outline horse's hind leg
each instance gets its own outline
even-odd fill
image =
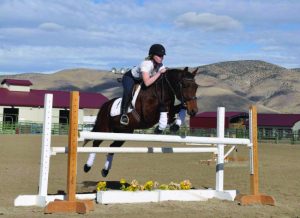
[[[104,167],[101,172],[102,176],[105,177],[108,175],[110,168],[111,170],[113,158],[114,157],[114,153],[109,153],[108,152],[107,157]],[[109,146],[112,147],[121,147],[124,143],[126,141],[115,141]]]
[[[85,165],[84,166],[84,172],[86,172],[86,173],[90,171],[91,167],[93,166],[96,155],[96,153],[90,153],[87,161]],[[93,143],[93,147],[99,147],[99,145],[103,142],[100,140],[94,140]]]

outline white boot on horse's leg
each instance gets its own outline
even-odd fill
[[[84,166],[84,172],[87,172],[85,173],[89,172],[93,164],[95,159],[96,153],[91,153],[90,152],[89,157],[86,164]]]
[[[161,134],[167,126],[168,119],[167,114],[169,112],[160,112],[159,125],[154,129],[154,133],[157,134]]]
[[[105,165],[101,172],[102,176],[105,177],[108,175],[110,168],[111,170],[113,158],[114,155],[112,154],[108,154],[107,157],[107,161],[106,159]]]

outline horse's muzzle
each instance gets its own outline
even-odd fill
[[[194,109],[190,110],[187,111],[188,115],[192,117],[196,115],[198,111],[197,107],[196,109],[192,108]]]
[[[195,98],[192,100],[190,100],[186,102],[186,106],[188,115],[191,116],[195,116],[197,114],[198,110],[197,103],[197,99]]]

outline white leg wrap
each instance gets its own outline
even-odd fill
[[[90,167],[93,165],[96,155],[96,153],[90,153],[86,164]]]
[[[107,157],[107,159],[105,163],[104,168],[106,170],[110,170],[112,166],[113,156],[115,155],[108,154]]]
[[[167,126],[168,119],[167,114],[167,112],[160,112],[159,127],[160,130],[164,130]]]
[[[184,124],[185,124],[186,110],[185,109],[181,109],[178,114],[178,116],[175,122],[176,122],[177,125],[180,126]]]
[[[175,121],[175,125],[176,124],[179,126],[183,125],[182,124],[182,123],[181,119],[177,117]]]

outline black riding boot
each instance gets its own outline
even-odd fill
[[[129,119],[127,115],[127,111],[129,106],[130,101],[130,97],[128,96],[123,96],[122,102],[121,105],[121,114],[120,123],[123,125],[128,125],[129,123]]]

